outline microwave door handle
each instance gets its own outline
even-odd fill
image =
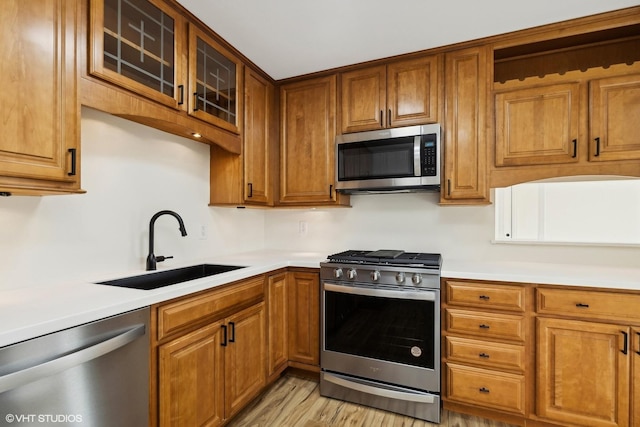
[[[357,295],[379,297],[402,299],[407,299],[429,301],[435,301],[436,297],[435,291],[420,291],[416,292],[408,291],[397,291],[385,289],[365,288],[345,286],[324,282],[323,285],[323,289],[327,291]]]
[[[421,138],[418,134],[414,139],[414,176],[419,177],[420,177],[422,172],[421,169]]]

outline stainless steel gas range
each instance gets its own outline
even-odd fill
[[[362,251],[351,250],[329,256],[326,262],[321,263],[321,376],[320,389],[321,395],[358,403],[403,414],[436,423],[440,422],[440,275],[441,255],[392,250]]]

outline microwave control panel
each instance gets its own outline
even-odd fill
[[[421,136],[421,142],[422,176],[437,176],[437,153],[436,134],[427,134]]]

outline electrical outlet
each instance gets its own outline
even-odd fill
[[[202,240],[206,240],[207,238],[207,226],[203,224],[200,225],[199,234],[199,239]]]
[[[299,221],[299,235],[302,236],[306,236],[308,232],[308,223],[305,221]]]

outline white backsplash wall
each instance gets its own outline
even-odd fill
[[[441,253],[445,261],[454,259],[497,261],[538,262],[582,264],[627,267],[640,267],[640,247],[626,247],[492,244],[494,229],[494,206],[442,206],[438,205],[439,195],[434,193],[415,193],[411,194],[351,195],[352,208],[329,208],[309,210],[268,211],[265,217],[267,247],[324,253],[328,254],[350,249],[372,250],[381,249],[399,249],[408,251],[435,252]],[[300,222],[304,222],[301,232]]]
[[[0,289],[60,283],[67,281],[89,281],[124,273],[143,271],[148,248],[148,227],[152,215],[163,209],[175,210],[183,218],[189,236],[181,237],[176,219],[163,215],[155,223],[155,254],[176,257],[159,264],[159,269],[218,255],[264,248],[264,216],[263,211],[209,208],[209,146],[172,135],[91,109],[82,108],[82,187],[88,193],[79,195],[0,198]],[[202,225],[206,230],[206,239],[200,239]]]
[[[491,244],[494,227],[494,206],[438,206],[438,195],[429,193],[352,196],[352,208],[287,209],[241,209],[209,207],[209,147],[91,109],[82,108],[82,186],[88,193],[80,195],[0,198],[0,290],[26,286],[56,284],[72,281],[91,281],[144,270],[148,244],[148,227],[151,216],[159,210],[172,209],[183,217],[189,236],[181,238],[175,218],[163,216],[156,223],[155,254],[176,256],[160,264],[158,268],[166,268],[221,255],[267,248],[328,254],[349,249],[398,249],[442,253],[445,259],[463,259],[568,263],[634,267],[640,266],[640,249],[619,247],[516,245]],[[206,239],[199,238],[202,225],[206,230]]]

